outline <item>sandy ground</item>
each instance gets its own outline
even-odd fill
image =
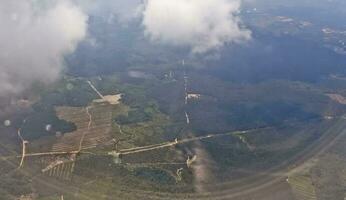
[[[122,94],[119,94],[115,95],[109,95],[103,96],[103,98],[101,99],[97,99],[92,102],[99,103],[107,102],[110,103],[111,105],[115,105],[119,104],[122,97]]]

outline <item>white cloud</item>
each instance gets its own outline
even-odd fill
[[[0,0],[0,45],[1,49],[0,56],[0,96],[16,93],[20,92],[34,82],[39,81],[46,83],[56,80],[64,66],[64,55],[71,53],[75,50],[77,43],[85,37],[87,28],[87,16],[75,5],[70,1],[66,0],[52,1],[47,4],[42,4],[38,1],[6,0]]]
[[[251,31],[241,27],[241,21],[238,15],[240,8],[240,0],[147,0],[143,12],[143,23],[145,30],[145,35],[153,41],[160,42],[167,44],[178,46],[186,46],[191,47],[193,53],[203,53],[212,50],[221,48],[225,43],[240,42],[248,40],[251,38]]]
[[[105,15],[109,15],[111,14],[111,17],[116,17],[120,22],[127,23],[130,21],[139,17],[142,5],[142,0],[104,0],[100,1],[88,0],[74,0],[80,5],[81,5],[86,12],[92,15],[101,16]]]

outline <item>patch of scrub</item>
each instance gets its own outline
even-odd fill
[[[150,168],[139,168],[134,171],[136,176],[144,178],[153,182],[164,184],[174,184],[176,183],[175,178],[170,175],[170,174],[163,170]]]

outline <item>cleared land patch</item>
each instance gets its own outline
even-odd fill
[[[83,149],[89,149],[95,147],[100,144],[106,143],[112,139],[111,131],[112,127],[111,120],[112,122],[112,106],[108,104],[96,104],[91,106],[87,112],[86,108],[62,107],[56,107],[57,116],[61,119],[74,123],[78,129],[76,131],[66,134],[60,138],[58,138],[56,143],[52,147],[52,152],[65,151],[75,151],[79,149],[79,145]],[[92,117],[91,123],[89,128],[90,117],[88,111]],[[83,140],[81,144],[80,143],[83,137]]]
[[[116,95],[107,95],[102,97],[104,98],[100,99],[97,99],[92,102],[99,103],[105,103],[107,102],[111,104],[111,105],[115,105],[119,104],[122,97],[121,98],[122,94],[118,94]]]
[[[316,200],[316,194],[315,189],[312,182],[311,177],[307,175],[293,175],[288,178],[288,182],[292,188],[293,192],[298,200]]]

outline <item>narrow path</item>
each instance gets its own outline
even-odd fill
[[[154,166],[158,166],[173,165],[186,165],[186,163],[184,162],[179,162],[173,163],[175,162],[170,163],[166,162],[168,163],[127,163],[125,164],[137,167],[141,167]]]
[[[117,124],[120,134],[124,135],[122,134],[124,134],[122,130],[121,125]]]
[[[139,147],[130,148],[126,149],[123,149],[118,152],[121,155],[127,155],[139,153],[144,152],[151,151],[159,149],[171,147],[179,144],[183,144],[201,140],[211,139],[214,138],[237,134],[243,134],[252,132],[257,131],[261,129],[267,129],[268,127],[264,128],[251,129],[242,131],[235,131],[226,133],[218,134],[210,134],[206,136],[194,137],[180,140],[176,140],[172,142],[167,142],[156,144]],[[79,149],[75,151],[65,152],[52,152],[30,153],[26,153],[26,151],[23,151],[23,155],[21,156],[14,156],[0,157],[0,159],[1,159],[16,158],[14,157],[21,158],[28,157],[50,156],[59,155],[81,154],[92,154],[89,152],[82,152],[88,148],[82,149],[84,148],[79,148]],[[109,155],[107,154],[94,154],[97,155]],[[82,139],[80,143],[81,145],[82,143]]]
[[[74,151],[70,151],[72,152],[48,152],[36,153],[26,154],[25,157],[29,157],[44,156],[49,156],[60,155],[64,155],[75,154],[80,153],[84,154],[84,152]],[[15,156],[18,157],[23,157],[21,156]],[[10,158],[12,157],[8,157],[6,158]]]
[[[184,71],[184,83],[185,99],[185,105],[189,104],[188,103],[188,77],[186,73],[186,71]],[[185,112],[186,124],[188,125],[190,124],[190,120],[188,112],[186,110],[186,106],[185,108]],[[184,65],[184,62],[183,63]]]
[[[252,130],[242,131],[236,131],[227,133],[219,134],[210,134],[206,136],[195,137],[186,139],[178,140],[172,141],[174,142],[167,142],[159,144],[146,146],[133,148],[127,149],[123,149],[119,151],[119,154],[124,155],[128,155],[133,154],[150,151],[159,149],[171,147],[176,145],[181,144],[189,143],[191,142],[204,140],[214,138],[231,135],[238,133],[245,134],[258,129],[250,129]]]
[[[187,104],[188,94],[188,77],[186,71],[184,73],[184,84],[185,98],[185,104]]]
[[[92,108],[88,106],[86,109],[86,112],[89,117],[89,120],[87,132],[89,131],[91,127],[92,123],[92,116],[89,111],[90,108]],[[79,152],[83,149],[82,148],[83,143],[86,133],[86,132],[83,132],[83,134],[79,143],[78,153]]]
[[[87,82],[94,91],[99,95],[101,99],[104,99],[104,97],[97,89],[91,82],[92,81],[87,81]]]
[[[28,141],[24,140],[24,139],[21,134],[21,128],[19,128],[17,132],[18,137],[19,137],[22,142],[22,152],[21,161],[18,168],[21,168],[23,165],[26,154],[26,144],[28,144]]]
[[[190,124],[190,120],[189,115],[185,110],[186,123],[189,124]]]
[[[173,142],[164,142],[164,143],[149,145],[140,147],[136,147],[127,149],[120,150],[120,152],[125,151],[134,151],[141,150],[145,149],[158,147],[164,145],[168,145],[172,143]]]

